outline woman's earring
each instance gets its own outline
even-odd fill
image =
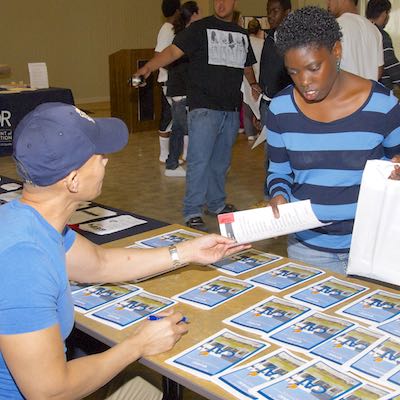
[[[337,59],[336,64],[336,68],[337,72],[340,72],[340,59]]]

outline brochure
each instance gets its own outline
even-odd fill
[[[210,265],[221,270],[221,272],[231,275],[238,275],[272,263],[282,259],[283,257],[266,253],[254,249],[250,249],[245,251],[231,256],[223,259]]]
[[[246,280],[260,286],[264,287],[268,290],[275,291],[282,291],[292,287],[323,274],[325,272],[316,268],[308,267],[291,262],[252,277]]]
[[[189,240],[197,237],[201,236],[201,234],[190,231],[183,229],[180,229],[168,232],[142,240],[135,242],[138,244],[147,247],[155,248],[168,246],[177,244],[183,241]]]
[[[390,394],[390,392],[381,388],[376,387],[369,384],[364,384],[364,385],[358,388],[350,394],[344,397],[343,400],[377,400],[381,399],[385,396]]]
[[[369,347],[375,344],[379,340],[383,338],[383,335],[361,327],[357,327],[352,329],[333,338],[312,350],[311,354],[324,358],[325,360],[333,362],[342,366],[351,362]]]
[[[109,218],[98,221],[79,224],[79,229],[99,235],[105,235],[114,233],[140,225],[147,223],[147,221],[142,219],[137,218],[130,215],[121,215]]]
[[[396,385],[398,387],[400,387],[400,370],[396,370],[398,371],[392,375],[391,376],[387,378],[388,382],[389,382]]]
[[[296,202],[284,204],[279,206],[280,218],[275,218],[272,211],[272,207],[265,207],[246,210],[223,214],[218,214],[218,219],[221,235],[234,239],[240,244],[245,243],[251,243],[257,241],[315,228],[327,225],[319,221],[312,210],[310,199]]]
[[[343,320],[319,313],[313,313],[288,327],[284,328],[270,336],[270,339],[277,341],[280,345],[284,344],[301,348],[301,349],[310,350],[319,345],[326,342],[330,339],[339,334],[347,329],[351,328],[354,324],[349,321]]]
[[[84,313],[111,302],[125,296],[128,296],[141,289],[135,286],[127,284],[106,284],[102,285],[98,285],[90,286],[82,290],[76,292],[72,294],[75,310]]]
[[[288,351],[278,349],[278,350],[256,360],[243,366],[236,367],[218,376],[214,382],[241,400],[257,399],[249,391],[281,377],[305,364],[305,361],[293,355]]]
[[[377,290],[371,293],[370,293],[339,310],[336,313],[359,320],[365,323],[381,323],[394,317],[400,313],[400,295],[381,290]]]
[[[21,184],[15,182],[11,182],[9,183],[8,183],[0,185],[0,188],[6,191],[13,191],[21,188]]]
[[[400,363],[400,342],[397,341],[391,338],[387,338],[375,346],[351,365],[356,373],[360,373],[370,379],[371,377],[379,379],[393,371]]]
[[[221,373],[265,349],[269,346],[269,344],[239,335],[226,329],[223,329],[214,335],[195,345],[175,356],[167,360],[166,363],[202,378],[209,379],[218,374]]]
[[[263,334],[267,334],[302,315],[306,312],[310,310],[310,308],[285,300],[272,296],[222,321],[225,323],[250,332],[263,335]]]
[[[285,297],[294,299],[306,305],[311,305],[323,310],[327,309],[361,293],[367,289],[367,287],[355,284],[338,279],[334,277],[330,277],[299,290]]]
[[[219,276],[177,295],[173,296],[173,299],[183,302],[202,309],[212,309],[229,300],[240,295],[254,287],[255,286],[247,282],[223,276]]]
[[[68,222],[69,225],[74,225],[100,218],[109,217],[118,214],[114,211],[110,210],[97,206],[89,208],[82,210],[75,211]]]
[[[253,393],[256,393],[260,399],[298,400],[326,400],[337,399],[353,390],[363,383],[351,375],[340,372],[320,361],[313,361],[301,367],[278,381],[274,381],[267,386],[254,389]]]
[[[159,312],[177,303],[173,300],[143,291],[118,301],[85,315],[88,317],[120,330],[128,327],[135,323],[144,319],[151,314]]]
[[[74,281],[70,281],[70,285],[71,293],[74,293],[83,289],[93,286],[93,283],[81,283]]]
[[[400,318],[397,317],[387,322],[382,323],[376,326],[376,328],[383,331],[395,336],[400,337]]]
[[[6,192],[1,194],[0,195],[0,205],[11,201],[18,198],[22,196],[22,190],[17,190],[15,191]]]

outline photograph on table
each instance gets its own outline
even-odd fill
[[[318,282],[316,282],[284,297],[295,300],[307,306],[312,306],[321,310],[324,310],[339,304],[363,292],[368,289],[367,287],[348,282],[334,277],[329,277]]]
[[[218,269],[223,273],[235,276],[270,264],[275,262],[281,260],[283,257],[263,252],[254,249],[250,249],[245,251],[220,260],[209,265]]]
[[[358,326],[338,335],[317,347],[312,350],[310,354],[317,356],[326,360],[342,366],[350,364],[353,361],[369,348],[385,337],[383,334],[369,330],[365,328]]]
[[[116,212],[99,206],[88,208],[80,210],[75,211],[72,215],[68,222],[68,225],[74,225],[86,222],[97,219],[114,216],[117,214]]]
[[[293,371],[306,363],[306,361],[298,357],[296,357],[287,350],[279,349],[248,364],[230,369],[230,370],[219,375],[213,381],[240,400],[250,400],[257,399],[249,392],[255,388],[277,379]]]
[[[368,379],[376,382],[377,383],[382,382],[384,376],[393,374],[400,364],[400,342],[391,338],[385,338],[385,340],[381,341],[366,353],[361,356],[354,362],[350,366],[351,369],[358,374],[360,374]]]
[[[98,221],[83,223],[78,225],[79,229],[98,235],[107,235],[125,230],[131,228],[135,226],[142,225],[148,223],[148,221],[131,216],[131,215],[124,214],[113,217],[111,217]]]
[[[285,328],[271,335],[268,340],[273,340],[282,346],[282,345],[292,347],[292,346],[297,350],[310,350],[324,343],[339,334],[354,326],[353,322],[333,317],[320,313],[313,313]]]
[[[142,240],[135,242],[138,244],[150,248],[155,248],[168,246],[177,244],[181,242],[185,241],[201,236],[201,234],[190,231],[183,229],[178,229],[158,235]]]
[[[254,285],[245,281],[234,279],[229,277],[219,276],[194,287],[172,297],[175,300],[206,310],[212,309],[254,288]]]
[[[259,399],[299,400],[328,400],[341,398],[346,394],[363,384],[363,381],[349,374],[341,372],[320,361],[312,361],[277,381],[268,384],[263,387],[253,389],[252,392]]]
[[[387,321],[400,313],[400,295],[386,291],[380,290],[376,290],[353,302],[337,311],[336,313],[343,316],[361,321],[361,322],[375,325]]]
[[[286,300],[272,296],[238,313],[227,318],[223,322],[229,325],[254,333],[261,335],[266,335],[301,316],[311,310],[308,307]]]
[[[268,290],[279,292],[293,287],[299,284],[307,281],[325,273],[325,272],[319,269],[311,267],[307,267],[302,265],[291,262],[252,277],[246,280],[257,285],[265,288]]]
[[[128,284],[107,284],[90,286],[72,294],[73,303],[76,311],[81,313],[85,313],[93,310],[99,307],[124,297],[128,297],[132,294],[142,289],[141,288]]]
[[[144,291],[142,291],[127,298],[124,298],[104,307],[102,307],[85,315],[88,317],[119,330],[124,329],[144,319],[153,314],[166,309],[176,304],[176,301]]]
[[[209,379],[237,365],[241,362],[253,356],[269,346],[267,343],[239,335],[227,329],[223,329],[215,334],[175,356],[167,360],[166,363],[202,378]]]

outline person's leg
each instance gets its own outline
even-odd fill
[[[182,160],[186,161],[187,157],[188,147],[189,141],[189,137],[187,133],[184,136],[183,141],[184,139],[183,146]]]
[[[248,140],[255,140],[256,132],[256,130],[253,123],[253,113],[249,105],[245,103],[243,103],[243,121],[246,137],[247,135]]]
[[[304,245],[295,238],[294,235],[290,235],[288,241],[288,257],[318,267],[330,270],[330,271],[346,275],[348,259],[348,253],[332,253],[315,250]]]
[[[225,187],[226,174],[231,163],[232,153],[232,148],[236,140],[239,124],[239,112],[233,112],[213,111],[214,113],[218,113],[222,116],[221,120],[209,165],[208,173],[207,202],[207,207],[211,214],[219,214],[225,207],[225,202],[226,198]]]
[[[160,152],[159,159],[161,162],[165,162],[168,156],[169,148],[169,140],[171,129],[172,116],[171,113],[171,108],[170,104],[167,99],[165,94],[166,92],[166,86],[162,84],[161,101],[161,114],[159,128],[159,134]]]
[[[201,217],[203,206],[205,203],[208,184],[208,171],[211,157],[213,152],[217,134],[222,122],[222,114],[212,110],[202,108],[190,111],[188,115],[188,128],[190,144],[188,150],[186,184],[186,191],[184,201],[184,218],[186,222],[195,217]]]

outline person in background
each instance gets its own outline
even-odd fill
[[[14,132],[14,156],[19,174],[24,182],[22,197],[0,207],[0,258],[0,399],[80,399],[97,390],[137,359],[170,350],[188,329],[181,313],[173,311],[161,314],[164,318],[157,321],[146,321],[117,345],[101,353],[66,361],[64,342],[74,325],[74,309],[69,280],[81,283],[101,283],[124,282],[170,269],[188,263],[208,264],[249,246],[237,246],[234,241],[217,235],[207,235],[173,246],[155,249],[104,248],[96,245],[70,229],[66,224],[82,201],[91,201],[100,194],[107,161],[105,154],[115,152],[123,148],[128,140],[128,129],[121,120],[114,118],[93,119],[74,106],[61,103],[44,103],[25,116]],[[123,390],[127,399],[161,400],[162,393],[143,381],[134,380]]]
[[[393,89],[394,86],[400,84],[400,63],[395,54],[391,37],[384,29],[389,20],[390,13],[392,5],[389,0],[370,0],[367,5],[366,12],[366,18],[376,25],[380,32],[383,40],[384,68],[383,74],[380,80],[380,82],[390,89]]]
[[[184,138],[188,138],[187,115],[187,91],[188,69],[189,60],[187,56],[183,56],[168,67],[167,95],[172,101],[171,107],[172,115],[172,132],[169,144],[169,154],[166,163],[165,175],[171,177],[186,177],[186,172],[183,167],[179,166],[179,158],[183,150]],[[174,33],[177,35],[193,22],[200,19],[200,13],[198,5],[195,1],[188,1],[181,6],[179,13],[174,22]]]
[[[400,108],[397,97],[381,84],[344,71],[340,67],[342,51],[340,26],[334,17],[324,9],[313,7],[306,7],[289,14],[278,29],[276,43],[279,52],[283,55],[286,68],[294,83],[275,96],[270,105],[267,118],[269,167],[266,185],[275,217],[279,218],[279,205],[309,199],[317,218],[328,225],[315,229],[299,232],[288,238],[288,257],[344,274],[346,270],[355,215],[362,174],[367,160],[378,159],[391,159],[400,153]],[[400,169],[394,168],[393,177],[400,178]]]
[[[168,156],[169,148],[169,139],[171,131],[172,119],[170,101],[166,96],[166,89],[167,91],[166,83],[168,79],[168,71],[164,68],[160,68],[157,81],[161,84],[162,88],[161,99],[161,115],[159,129],[159,140],[160,150],[159,161],[165,163]],[[180,0],[162,0],[162,12],[166,20],[160,29],[158,35],[155,50],[156,55],[162,51],[171,44],[174,38],[174,34],[173,23],[179,12],[180,5]]]
[[[358,15],[357,5],[359,0],[327,0],[327,5],[328,11],[336,17],[342,33],[342,48],[341,69],[368,79],[379,80],[382,75],[384,62],[383,57],[382,36],[376,26],[369,21],[365,17]]]

